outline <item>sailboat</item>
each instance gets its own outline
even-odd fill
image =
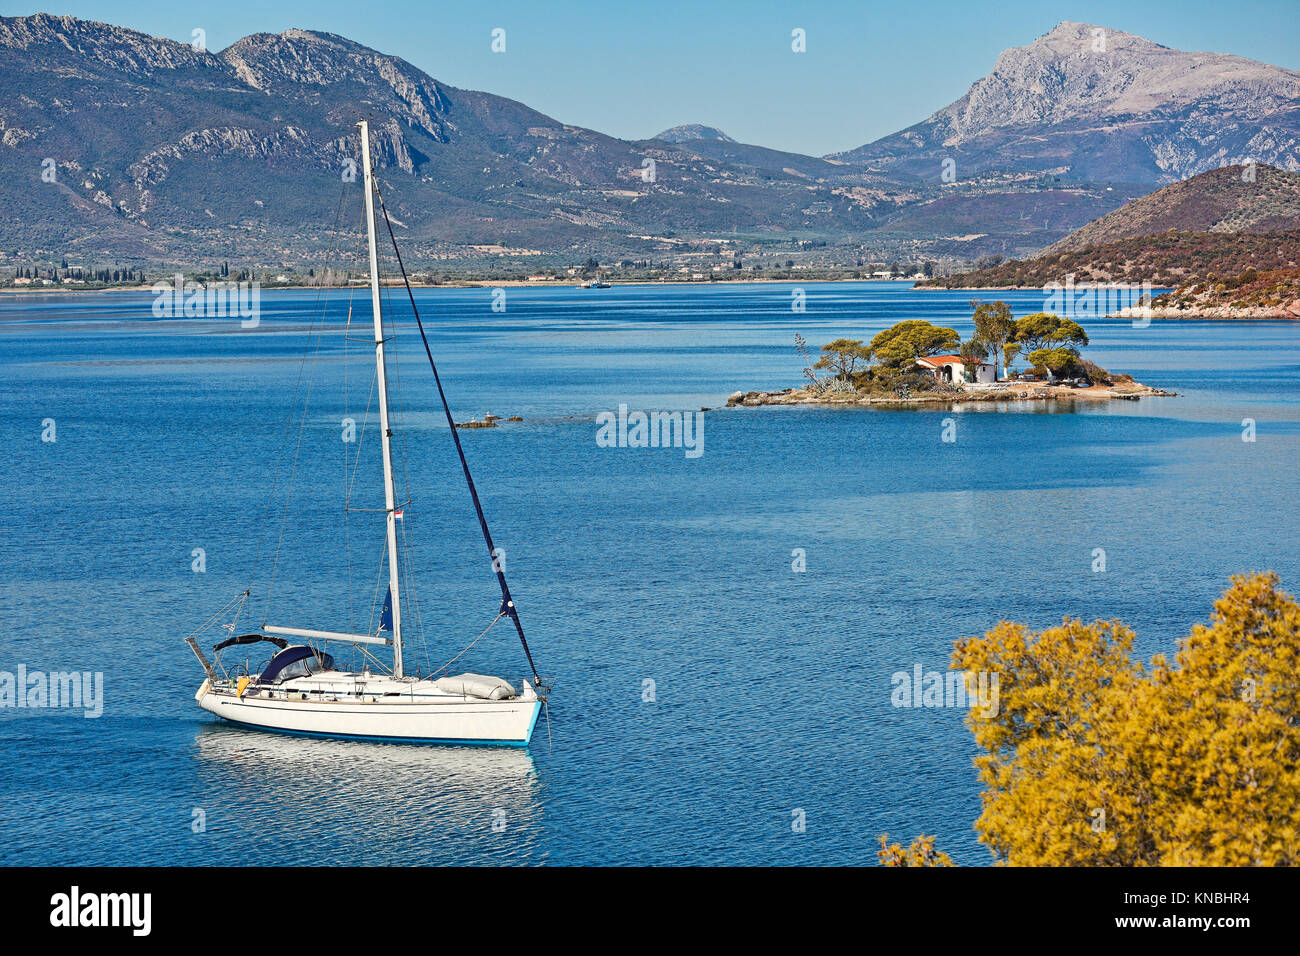
[[[523,747],[529,745],[548,691],[538,674],[501,565],[492,561],[501,592],[501,604],[493,624],[505,617],[513,622],[532,673],[532,681],[521,679],[518,687],[503,678],[471,673],[430,677],[407,675],[403,661],[402,594],[399,577],[397,523],[401,516],[395,489],[378,260],[375,202],[378,197],[423,343],[489,554],[496,559],[496,551],[383,203],[374,180],[367,121],[359,122],[364,185],[382,464],[388,590],[377,632],[364,634],[263,623],[258,632],[229,637],[214,646],[211,661],[193,635],[185,639],[206,673],[195,697],[200,707],[232,723],[265,730],[313,736],[400,742],[491,745]],[[323,647],[332,642],[364,648],[376,645],[392,648],[392,669],[341,670]],[[228,669],[221,665],[220,652],[229,646],[265,643],[277,649],[257,674]],[[236,606],[235,620],[250,596],[247,590],[226,609]]]

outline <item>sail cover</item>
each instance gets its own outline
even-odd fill
[[[393,628],[392,603],[391,587],[387,592],[386,596],[382,609],[379,627],[379,631],[386,631],[391,632]]]
[[[437,689],[448,693],[488,700],[506,700],[516,697],[517,693],[513,685],[501,678],[469,673],[456,676],[440,678],[434,682]]]

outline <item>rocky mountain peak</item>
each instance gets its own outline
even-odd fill
[[[1084,23],[1064,22],[1030,44],[1003,51],[990,74],[974,83],[965,97],[931,117],[944,130],[943,145],[953,145],[997,127],[1105,119],[1194,106],[1207,111],[1225,107],[1249,107],[1255,116],[1300,98],[1300,73],[1228,54],[1185,52],[1165,47],[1139,36]]]
[[[279,84],[322,86],[355,78],[362,73],[368,73],[378,59],[386,59],[382,55],[336,35],[299,29],[290,29],[277,34],[259,33],[243,37],[221,52],[220,56],[251,86],[266,91]]]
[[[1018,50],[1042,51],[1058,57],[1068,57],[1081,52],[1149,52],[1170,49],[1143,37],[1107,27],[1074,21],[1063,21],[1050,31],[1026,46],[1005,51],[1003,55]]]
[[[933,180],[944,161],[952,158],[963,177],[991,170],[1018,170],[1077,180],[1166,183],[1247,158],[1293,170],[1300,169],[1300,72],[1228,54],[1176,50],[1129,33],[1088,23],[1065,21],[1028,44],[1002,51],[989,74],[975,81],[965,95],[918,124],[833,158]]]
[[[678,144],[702,141],[712,141],[732,143],[737,142],[718,129],[713,127],[699,124],[685,124],[672,127],[655,135],[653,139],[669,143]]]
[[[207,51],[197,50],[190,44],[168,39],[152,37],[131,29],[72,17],[39,13],[24,17],[0,17],[0,47],[31,56],[60,60],[74,60],[81,66],[97,64],[119,70],[149,74],[159,70],[194,69],[224,69],[219,60]]]
[[[406,122],[423,130],[438,141],[445,141],[448,128],[441,115],[448,109],[443,89],[431,77],[398,58],[383,54],[335,34],[291,28],[278,34],[261,33],[242,38],[220,53],[220,57],[244,83],[265,93],[299,91],[305,87],[336,87],[354,84],[372,88],[385,102],[384,106]]]

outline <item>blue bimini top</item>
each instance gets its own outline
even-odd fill
[[[334,668],[334,661],[331,655],[316,650],[307,646],[295,645],[284,649],[274,655],[258,679],[258,683],[272,683],[304,676],[317,672]]]

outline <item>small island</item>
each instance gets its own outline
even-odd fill
[[[502,419],[498,416],[488,412],[482,420],[474,418],[467,422],[454,422],[455,428],[462,429],[495,428]],[[504,420],[508,422],[519,422],[523,420],[521,416],[512,416]]]
[[[1077,322],[1046,311],[1015,319],[1006,302],[973,302],[975,332],[966,342],[955,330],[916,319],[902,321],[876,335],[869,344],[843,337],[821,347],[819,356],[814,362],[802,337],[796,334],[796,346],[805,362],[803,385],[775,391],[736,391],[727,398],[727,406],[802,405],[871,405],[894,406],[949,405],[975,402],[1136,400],[1146,395],[1171,396],[1176,393],[1138,383],[1129,375],[1109,371],[1082,357],[1081,349],[1089,344],[1086,332]],[[1016,370],[1012,365],[1022,357],[1028,366]]]

